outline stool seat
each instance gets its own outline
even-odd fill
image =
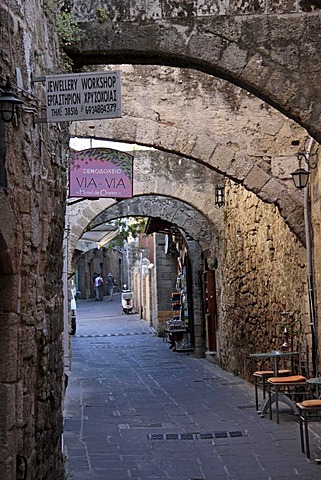
[[[263,399],[265,399],[266,395],[266,382],[268,378],[274,375],[274,371],[272,370],[264,370],[260,371],[255,371],[253,374],[255,390],[255,400],[256,408],[257,412],[259,410],[258,391],[258,386],[261,385],[263,390]],[[289,375],[291,374],[291,370],[285,369],[282,369],[278,370],[278,375],[281,376]]]
[[[271,384],[277,385],[302,383],[306,383],[307,378],[301,375],[290,375],[292,376],[278,377],[274,377],[268,378],[268,383]]]
[[[252,374],[255,376],[259,376],[257,377],[264,376],[273,376],[274,372],[271,370],[263,370],[261,371],[257,371]],[[284,369],[280,369],[282,370],[278,370],[278,375],[290,374],[291,372],[290,370]]]
[[[321,400],[315,399],[311,399],[309,400],[305,400],[297,404],[300,408],[304,407],[305,408],[315,409],[316,408],[321,410]]]
[[[306,390],[307,380],[305,376],[301,375],[290,375],[292,376],[278,377],[272,377],[268,378],[267,382],[269,395],[270,413],[270,419],[272,419],[272,397],[271,392],[274,392],[277,419],[277,423],[279,423],[279,395],[283,390],[287,391],[287,395],[281,395],[280,400],[292,407],[293,412],[297,409],[289,397],[290,392],[292,396],[305,395],[307,394]]]

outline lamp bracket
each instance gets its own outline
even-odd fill
[[[301,163],[303,159],[310,169],[314,169],[317,167],[317,163],[315,162],[311,162],[311,158],[312,156],[316,156],[318,153],[319,152],[311,153],[307,153],[309,154],[302,152],[298,152],[296,155],[299,161],[299,166],[301,169]]]

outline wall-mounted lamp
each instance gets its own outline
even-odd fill
[[[215,190],[215,205],[219,207],[221,207],[225,204],[224,195],[224,186],[216,185]]]
[[[301,152],[297,152],[297,157],[299,161],[299,168],[292,173],[291,174],[296,188],[301,189],[305,188],[307,185],[310,173],[311,172],[301,167],[301,163],[303,158],[307,165],[308,165],[309,169],[313,169],[316,168],[317,164],[315,163],[311,163],[310,158],[312,156],[317,155],[317,153],[313,154],[309,154],[308,157],[305,153]]]
[[[6,85],[3,87],[3,91],[0,97],[0,114],[3,121],[7,123],[11,122],[14,116],[16,106],[24,102],[16,96],[12,91],[12,89],[9,77],[7,77]]]

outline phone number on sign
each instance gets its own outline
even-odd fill
[[[91,105],[84,108],[82,107],[80,113],[84,111],[86,115],[95,114],[100,114],[105,113],[116,112],[117,106],[116,104],[99,104],[97,105]],[[78,115],[80,109],[77,107],[65,107],[64,110],[64,115],[67,116],[71,116]],[[60,110],[60,114],[61,116],[61,112]]]
[[[96,114],[105,113],[116,112],[117,106],[116,102],[112,104],[102,104],[86,106],[85,109],[85,113],[88,114]]]

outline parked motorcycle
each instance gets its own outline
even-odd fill
[[[128,314],[132,313],[133,305],[133,292],[132,292],[128,289],[126,283],[123,287],[121,298],[122,308],[124,313]]]

